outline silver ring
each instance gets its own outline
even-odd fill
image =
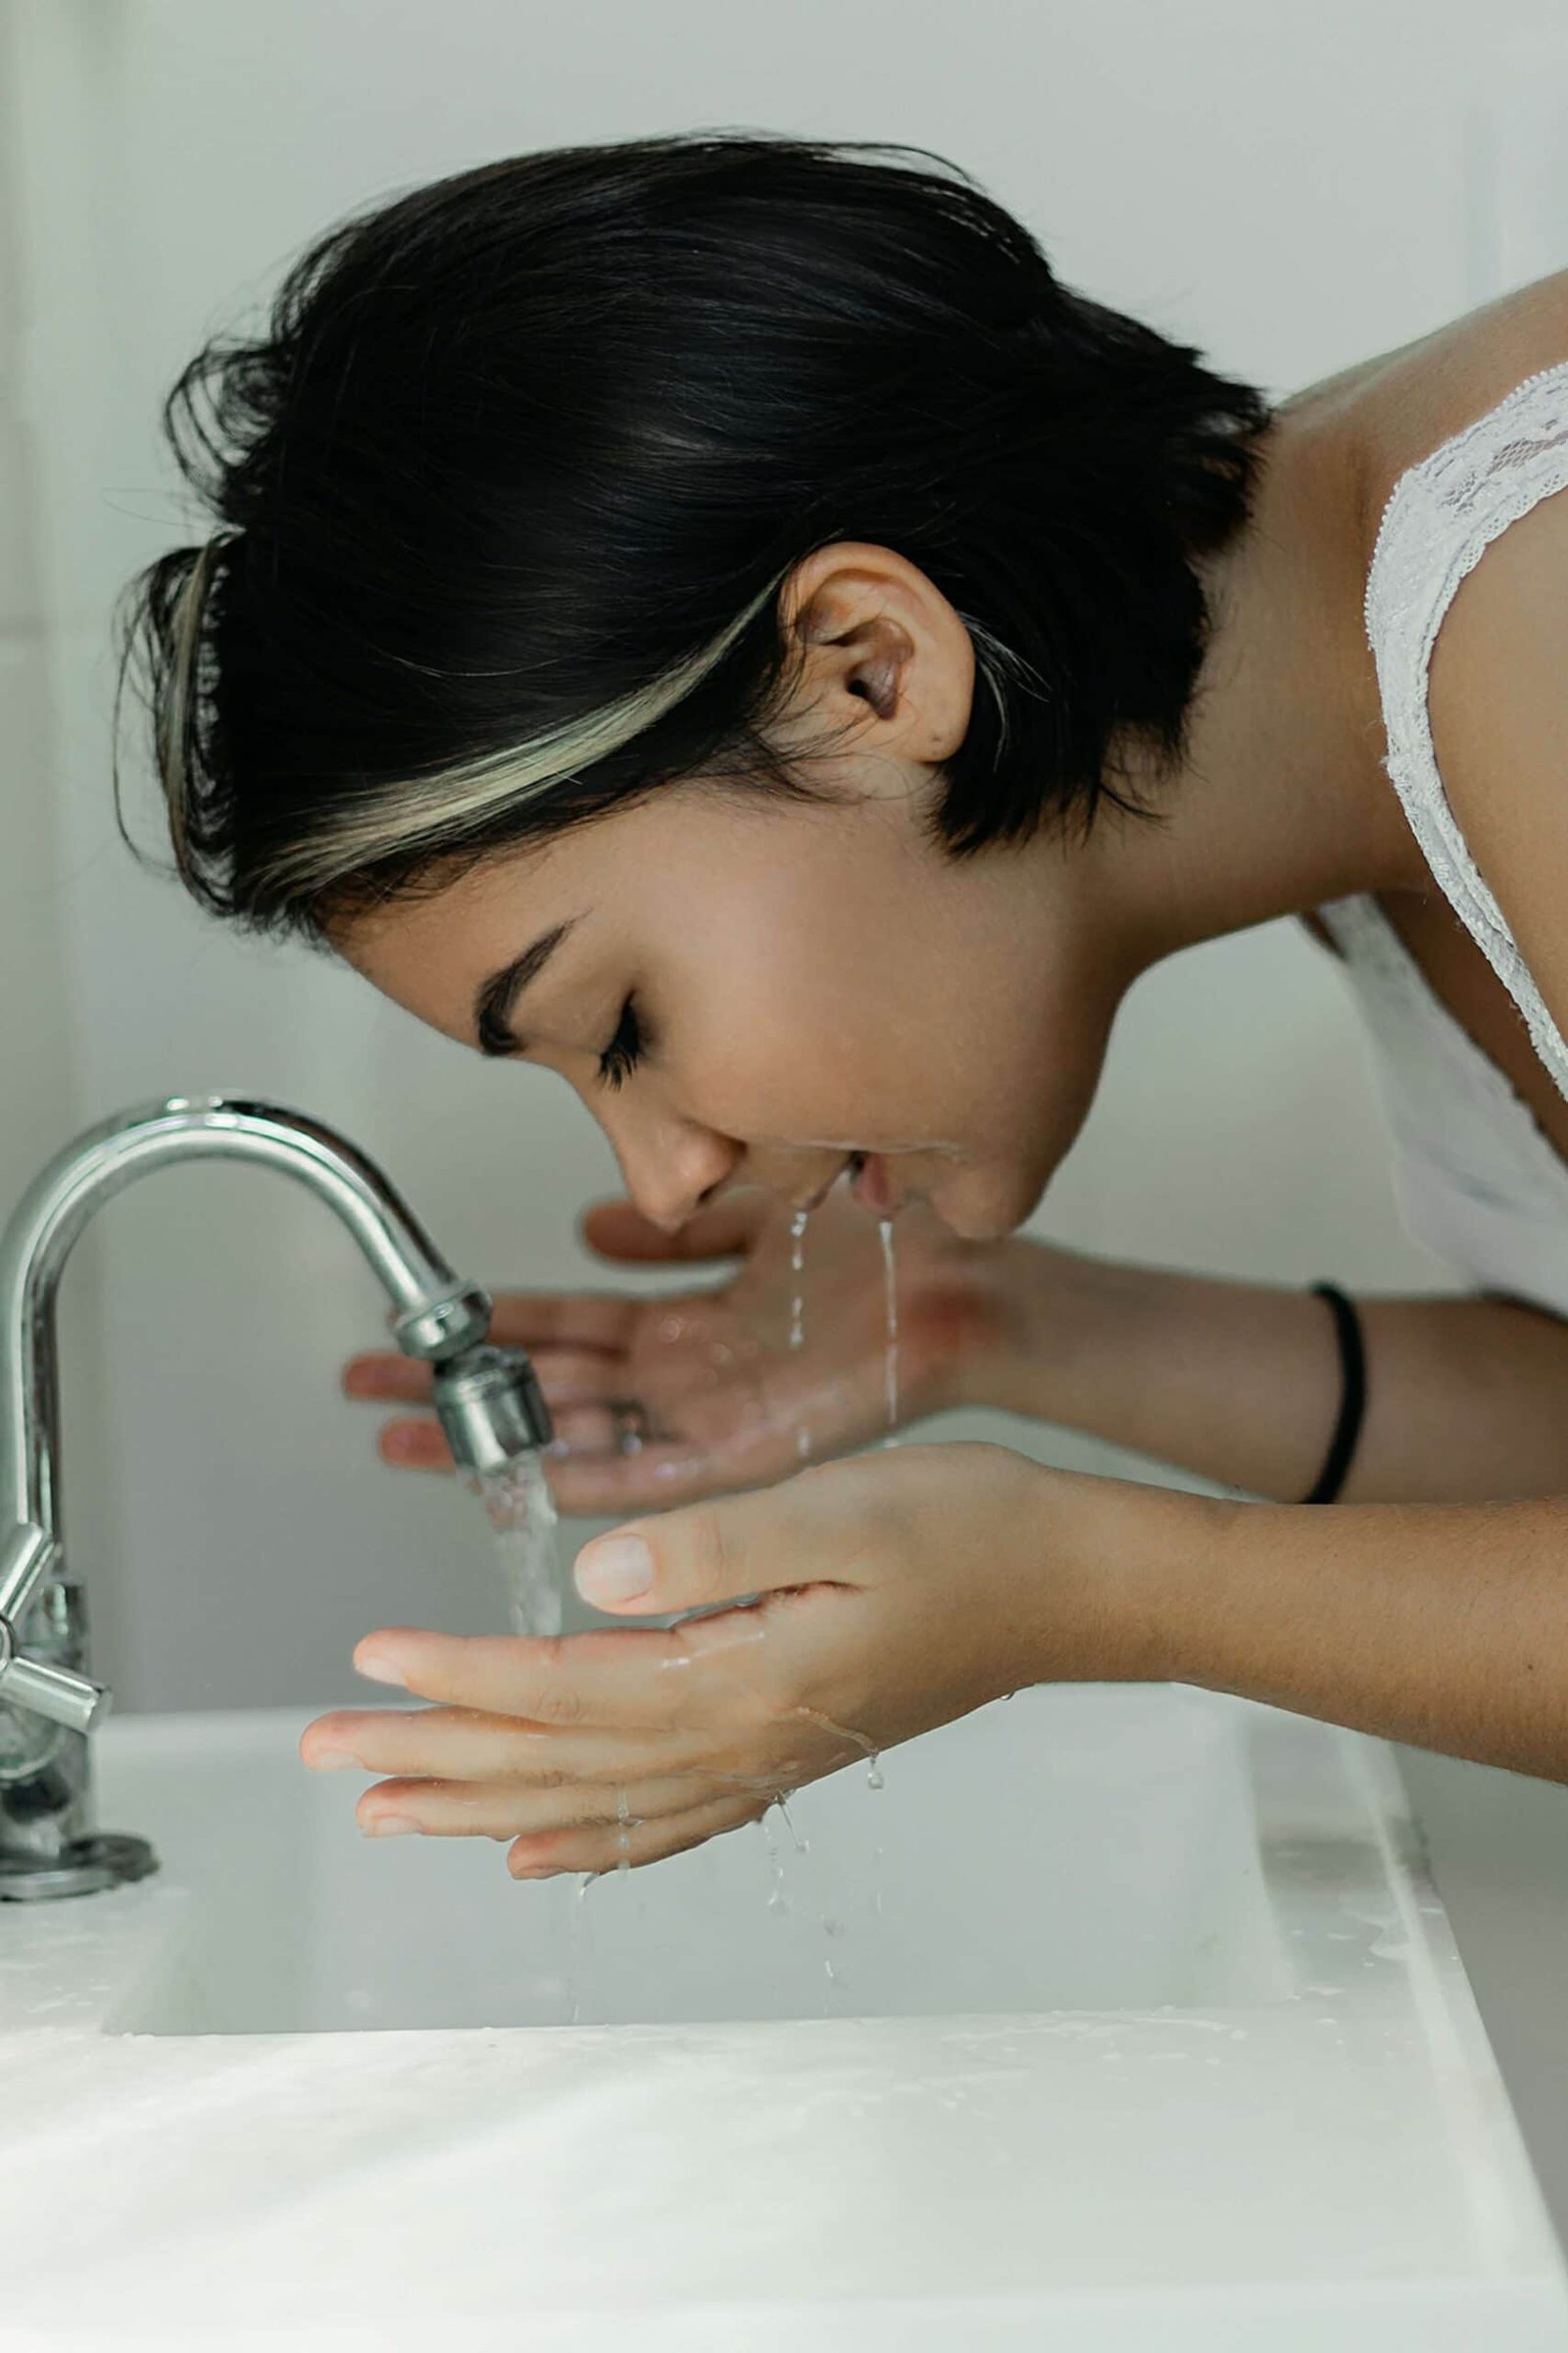
[[[652,1434],[647,1408],[638,1399],[611,1399],[608,1405],[613,1427],[615,1450],[623,1454],[639,1452]]]

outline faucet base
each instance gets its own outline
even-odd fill
[[[58,1857],[0,1855],[0,1901],[36,1900],[95,1892],[140,1879],[159,1869],[159,1860],[147,1840],[124,1834],[98,1834],[71,1844]]]

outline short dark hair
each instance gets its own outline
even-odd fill
[[[805,555],[841,537],[885,545],[921,568],[966,622],[978,662],[966,740],[943,768],[934,830],[960,857],[1121,799],[1112,752],[1123,733],[1176,764],[1211,619],[1195,560],[1224,546],[1249,518],[1267,403],[1257,389],[1207,370],[1200,353],[1060,284],[1032,235],[958,169],[919,147],[716,131],[560,149],[505,160],[419,188],[324,233],[288,270],[258,338],[217,337],[184,368],[163,411],[177,463],[219,526],[204,543],[168,552],[128,585],[120,608],[121,688],[134,675],[148,709],[179,874],[207,907],[261,929],[307,933],[496,850],[562,831],[682,776],[808,791],[767,741],[797,673],[778,624],[778,589]]]

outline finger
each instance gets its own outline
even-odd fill
[[[332,1710],[312,1722],[299,1739],[300,1759],[314,1770],[348,1768],[409,1780],[480,1783],[503,1782],[544,1789],[584,1785],[641,1783],[653,1776],[668,1777],[705,1753],[703,1738],[696,1735],[682,1746],[664,1733],[550,1728],[511,1716],[447,1705],[390,1710]]]
[[[658,1820],[632,1820],[607,1828],[565,1828],[519,1837],[508,1851],[508,1870],[520,1879],[552,1876],[564,1872],[600,1874],[614,1870],[622,1861],[634,1869],[699,1845],[714,1836],[760,1818],[771,1800],[760,1793],[737,1798],[723,1797]]]
[[[610,1294],[537,1294],[508,1293],[494,1297],[489,1338],[498,1345],[519,1346],[532,1352],[554,1348],[623,1353],[642,1303],[638,1300]]]
[[[557,1440],[584,1451],[546,1459],[547,1480],[559,1511],[566,1516],[624,1518],[643,1510],[694,1500],[749,1484],[788,1466],[786,1456],[741,1463],[687,1442],[646,1442],[625,1454],[608,1446],[615,1432],[606,1416],[591,1409],[570,1408],[554,1417]],[[388,1421],[377,1435],[379,1456],[393,1467],[450,1474],[455,1465],[440,1424],[429,1416]]]
[[[710,1802],[756,1803],[760,1812],[779,1793],[776,1781],[752,1790],[714,1790],[688,1776],[639,1784],[571,1783],[558,1789],[535,1789],[505,1780],[490,1783],[393,1778],[363,1793],[356,1807],[356,1820],[367,1835],[376,1835],[376,1824],[389,1818],[410,1822],[422,1835],[444,1837],[530,1838],[569,1831],[616,1836],[623,1818],[627,1826],[664,1822]]]
[[[820,1468],[776,1486],[643,1520],[591,1541],[577,1555],[573,1574],[579,1594],[598,1609],[648,1614],[687,1609],[812,1584],[855,1582],[844,1572],[859,1548],[855,1521],[847,1516],[842,1486],[834,1483],[827,1495],[840,1498],[836,1507],[824,1497],[821,1482],[833,1473]],[[833,1563],[824,1580],[824,1561]]]
[[[377,1449],[382,1459],[398,1467],[446,1472],[450,1473],[454,1467],[453,1457],[444,1434],[433,1416],[416,1419],[399,1419],[385,1423],[377,1434]]]
[[[344,1394],[361,1398],[406,1401],[428,1400],[432,1385],[432,1367],[396,1351],[375,1351],[357,1355],[348,1360],[341,1375]]]
[[[549,1483],[559,1510],[566,1516],[625,1518],[650,1509],[660,1510],[748,1486],[791,1468],[793,1458],[784,1446],[741,1459],[733,1452],[683,1442],[646,1442],[629,1452],[591,1450],[549,1461]]]
[[[545,1346],[532,1350],[530,1359],[552,1409],[580,1401],[621,1397],[626,1394],[627,1378],[624,1354],[608,1350],[561,1348]]]
[[[580,1222],[584,1240],[602,1256],[624,1261],[693,1262],[745,1253],[777,1204],[759,1188],[726,1197],[709,1208],[698,1211],[673,1233],[654,1224],[627,1201],[617,1201],[593,1204]]]
[[[677,1732],[700,1722],[710,1699],[716,1722],[734,1702],[738,1677],[717,1672],[728,1652],[765,1640],[760,1613],[738,1610],[674,1628],[612,1628],[563,1637],[452,1636],[414,1627],[382,1628],[365,1637],[353,1654],[356,1669],[375,1681],[400,1683],[426,1699],[520,1718],[542,1727]]]
[[[538,1344],[529,1353],[547,1399],[553,1404],[618,1394],[622,1355],[607,1348]],[[428,1402],[432,1390],[432,1367],[395,1352],[373,1352],[350,1358],[342,1372],[342,1389],[349,1397],[378,1401]]]
[[[330,1708],[326,1715],[317,1715],[299,1736],[299,1759],[318,1773],[344,1766],[427,1782],[533,1782],[539,1786],[638,1777],[671,1762],[666,1736],[623,1732],[609,1738],[601,1732],[563,1732],[511,1715],[488,1715],[480,1708]]]
[[[553,1426],[561,1456],[578,1454],[589,1456],[630,1454],[652,1446],[673,1443],[647,1436],[646,1408],[634,1407],[632,1422],[627,1423],[627,1401],[617,1397],[612,1401],[597,1402],[580,1401],[564,1405],[553,1412]]]

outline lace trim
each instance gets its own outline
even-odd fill
[[[1401,1147],[1437,1167],[1463,1191],[1496,1199],[1503,1155],[1517,1212],[1546,1215],[1568,1235],[1568,1166],[1512,1082],[1443,1003],[1375,898],[1367,894],[1334,902],[1315,910],[1343,953],[1344,977],[1362,997],[1383,1065],[1386,1098]],[[1409,1080],[1420,1080],[1419,1058],[1428,1055],[1437,1093],[1424,1104],[1406,1091]],[[1490,1163],[1485,1180],[1478,1184],[1478,1162]],[[1391,1034],[1384,1012],[1401,1027]]]
[[[1460,583],[1498,533],[1544,498],[1568,486],[1568,360],[1527,377],[1495,406],[1400,476],[1384,510],[1368,573],[1363,615],[1379,677],[1388,744],[1385,766],[1435,880],[1508,991],[1527,1025],[1536,1053],[1568,1100],[1568,1048],[1535,983],[1493,892],[1475,864],[1441,781],[1430,729],[1428,694],[1430,657],[1441,623]]]

